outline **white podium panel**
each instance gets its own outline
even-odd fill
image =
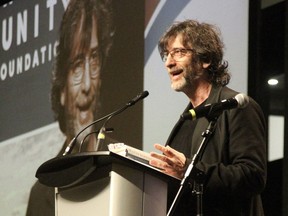
[[[117,163],[112,163],[107,172],[99,178],[99,177],[83,184],[74,186],[69,188],[60,188],[55,190],[55,196],[56,216],[140,216],[165,216],[167,208],[166,204],[167,192],[167,184],[163,179],[156,177],[145,171]]]

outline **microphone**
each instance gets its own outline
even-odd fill
[[[66,148],[63,154],[62,155],[64,156],[71,153],[77,141],[77,139],[81,133],[91,126],[97,123],[106,119],[107,119],[102,127],[99,133],[103,133],[104,130],[102,128],[104,128],[106,123],[114,116],[122,112],[128,108],[129,107],[135,104],[149,95],[149,92],[147,91],[143,91],[143,92],[139,94],[134,98],[127,103],[126,104],[125,106],[103,117],[94,121],[82,129],[71,141]],[[103,137],[102,135],[101,137]]]
[[[149,92],[147,91],[143,91],[143,92],[139,94],[134,98],[127,103],[126,106],[131,106],[138,102],[138,101],[143,99],[149,95]]]
[[[235,108],[244,108],[248,105],[249,101],[249,97],[243,93],[239,93],[234,97],[227,99],[225,99],[220,102],[211,104],[207,104],[203,106],[196,107],[195,109],[190,109],[188,112],[181,115],[181,119],[183,120],[188,119],[195,120],[202,117],[211,118],[217,117],[225,110],[227,110]]]
[[[95,147],[94,146],[95,151],[98,151],[99,148],[104,142],[106,135],[106,130],[105,126],[108,121],[110,118],[108,118],[103,125],[100,130],[98,134],[96,142]]]
[[[95,147],[95,151],[98,151],[99,148],[104,142],[106,135],[106,133],[107,129],[105,127],[109,120],[114,116],[120,113],[118,112],[114,112],[116,113],[112,113],[106,120],[102,126],[98,134],[96,143]],[[149,92],[147,91],[145,91],[139,94],[134,98],[128,102],[124,108],[125,110],[127,105],[127,107],[128,107],[133,105],[139,101],[143,99],[149,95]],[[122,112],[122,111],[123,110],[119,111]]]

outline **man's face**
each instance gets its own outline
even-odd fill
[[[194,89],[197,82],[201,76],[202,75],[203,68],[206,67],[204,64],[202,69],[194,63],[194,65],[192,61],[193,56],[192,51],[188,49],[188,51],[178,59],[176,55],[178,54],[176,52],[174,56],[170,54],[175,50],[179,49],[186,49],[189,47],[184,47],[182,42],[182,38],[179,34],[174,40],[174,38],[169,41],[167,48],[168,53],[167,59],[165,62],[165,66],[168,72],[170,80],[171,80],[171,88],[175,90],[176,91],[180,91],[184,92],[191,91],[191,89]],[[192,49],[192,47],[189,48]]]
[[[68,73],[66,85],[61,93],[61,105],[65,107],[66,131],[66,136],[72,138],[82,129],[94,120],[95,111],[99,102],[99,91],[101,83],[100,79],[101,63],[101,55],[97,35],[96,20],[93,18],[91,37],[90,45],[88,50],[81,49],[79,44],[82,27],[82,21],[79,25],[79,31],[75,33],[72,51],[70,58],[70,68]],[[91,131],[87,129],[84,135]]]

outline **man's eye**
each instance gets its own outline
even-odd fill
[[[72,67],[74,69],[78,68],[82,68],[84,64],[82,60],[75,60],[77,61],[73,62]]]
[[[182,53],[183,52],[179,49],[175,49],[177,50],[174,50],[174,54],[178,55]]]
[[[91,56],[90,58],[94,60],[99,58],[100,56],[99,57],[99,52],[95,51],[94,51]]]

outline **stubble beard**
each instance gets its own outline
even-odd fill
[[[180,79],[175,82],[172,82],[171,84],[171,88],[176,91],[179,92],[185,92],[190,89],[192,89],[194,84],[193,84],[199,77],[195,71],[197,71],[191,67],[193,66],[191,66],[187,68],[185,69],[187,70],[183,71],[183,75]]]
[[[181,79],[176,82],[172,82],[171,84],[171,88],[176,91],[179,92],[183,91],[187,85],[187,82],[185,77],[183,77],[185,76],[181,77]]]

